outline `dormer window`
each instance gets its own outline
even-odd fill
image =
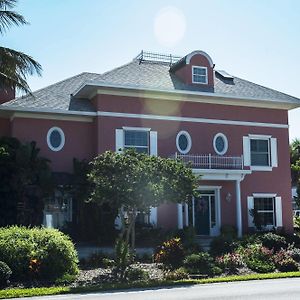
[[[207,71],[207,67],[192,66],[192,82],[198,84],[208,84]]]

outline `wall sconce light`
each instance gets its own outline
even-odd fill
[[[228,192],[226,196],[226,200],[229,204],[231,202],[232,198],[232,197],[231,193]]]

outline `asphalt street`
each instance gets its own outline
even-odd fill
[[[54,296],[34,297],[29,299],[57,300],[73,299],[76,300],[89,300],[93,299],[106,300],[135,300],[139,299],[146,300],[175,300],[173,299],[188,300],[211,299],[221,300],[250,299],[261,300],[270,299],[277,300],[281,299],[288,300],[300,300],[300,278],[292,278],[288,279],[279,279],[243,282],[223,283],[210,284],[190,286],[171,288],[161,288],[153,289],[110,292],[87,294],[68,295]],[[20,298],[28,300],[29,298]]]

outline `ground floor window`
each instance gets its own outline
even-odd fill
[[[275,197],[254,197],[254,210],[257,214],[259,218],[259,220],[263,226],[270,227],[276,226],[276,204]]]

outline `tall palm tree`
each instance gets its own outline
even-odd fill
[[[1,87],[7,90],[16,89],[24,93],[31,93],[30,89],[26,79],[28,75],[32,75],[36,74],[40,76],[42,69],[41,65],[30,56],[12,49],[3,47],[0,46],[0,81]],[[0,35],[5,34],[8,29],[12,26],[18,26],[28,24],[28,23],[23,16],[12,10],[15,7],[18,0],[0,0]]]

